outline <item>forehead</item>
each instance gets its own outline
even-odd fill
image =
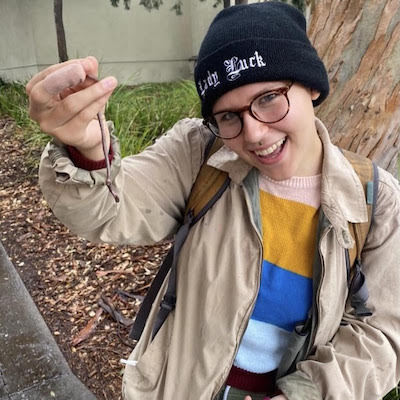
[[[289,81],[281,80],[279,81],[272,81],[258,82],[244,85],[227,92],[217,99],[213,107],[213,113],[217,112],[224,109],[230,109],[239,108],[247,104],[256,96],[266,91],[276,89],[286,85],[290,82]]]

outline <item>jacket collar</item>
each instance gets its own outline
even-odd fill
[[[338,241],[344,248],[350,248],[354,246],[354,241],[350,234],[348,227],[348,223],[362,223],[368,221],[368,214],[364,190],[360,181],[356,173],[350,163],[345,157],[338,147],[333,145],[330,140],[328,132],[323,123],[316,118],[316,124],[319,135],[323,145],[324,156],[323,161],[321,184],[321,205],[325,214],[335,230]]]
[[[253,167],[248,164],[244,161],[234,152],[224,145],[208,159],[207,164],[213,167],[228,173],[230,178],[233,182],[237,184],[241,184],[248,174]]]
[[[320,120],[316,118],[316,127],[322,143],[324,152],[321,182],[321,206],[323,211],[335,230],[339,242],[343,247],[348,248],[352,247],[354,243],[348,228],[348,222],[356,223],[367,222],[368,216],[364,191],[361,183],[357,175],[351,165],[339,149],[331,143],[327,129]],[[208,165],[226,172],[234,183],[241,184],[252,168],[251,166],[238,157],[238,155],[224,146],[208,159]]]

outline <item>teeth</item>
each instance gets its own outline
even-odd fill
[[[277,142],[269,147],[269,148],[259,151],[255,151],[255,154],[258,156],[264,156],[268,155],[272,153],[281,146],[284,142],[286,138],[283,138]]]

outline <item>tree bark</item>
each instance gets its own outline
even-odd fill
[[[329,131],[333,142],[342,147],[370,157],[379,165],[396,176],[398,172],[397,166],[400,144],[400,4],[398,0],[317,0],[311,15],[309,27],[309,36],[327,68],[331,86],[330,97],[317,109],[317,116],[323,120]]]
[[[65,32],[63,22],[63,0],[54,0],[54,13],[56,29],[59,60],[59,62],[63,62],[68,60],[67,48],[66,43]]]

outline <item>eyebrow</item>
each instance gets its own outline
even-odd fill
[[[264,88],[259,90],[256,94],[254,94],[249,102],[245,105],[240,107],[234,108],[225,108],[215,112],[213,112],[213,115],[216,114],[223,112],[236,112],[237,110],[241,110],[242,108],[247,106],[256,98],[262,94],[268,93],[268,92],[277,90],[278,89],[282,89],[280,88],[284,87],[288,85],[282,82],[279,86],[272,86],[269,88],[264,87]]]

